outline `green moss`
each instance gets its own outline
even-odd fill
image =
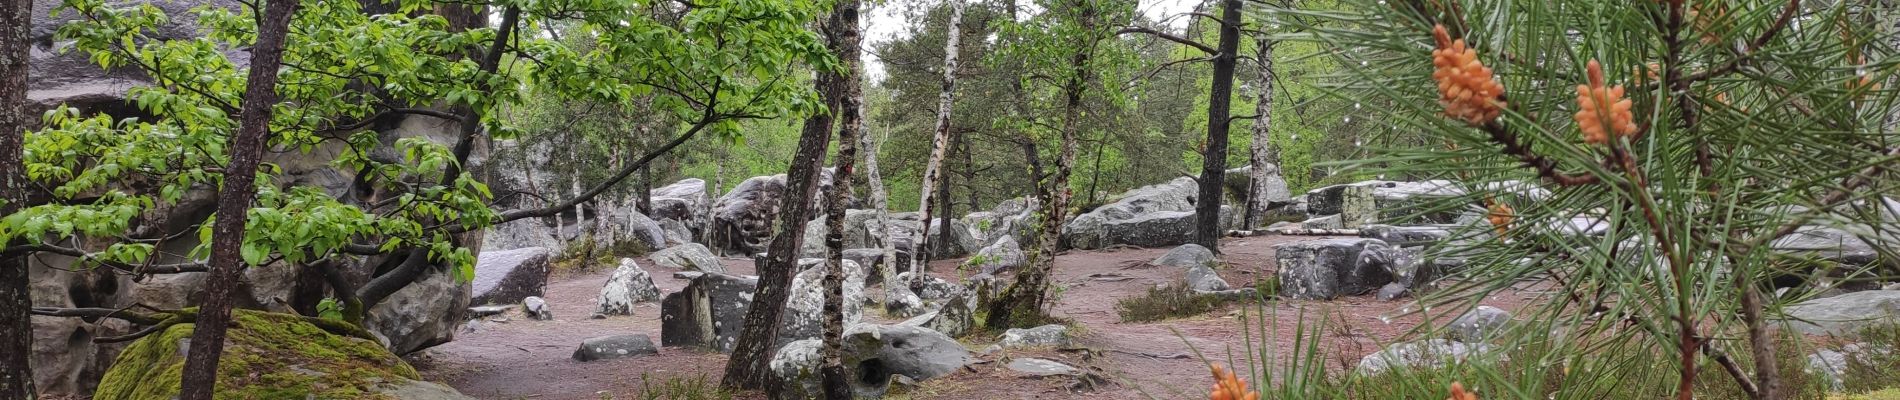
[[[333,334],[292,315],[236,310],[219,367],[217,399],[378,398],[374,390],[381,384],[420,377],[414,369],[376,343],[364,339]],[[194,324],[177,324],[131,344],[116,360],[113,367],[106,373],[94,398],[102,400],[170,399],[177,395],[185,357],[182,349],[194,330]]]

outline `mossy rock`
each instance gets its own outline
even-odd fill
[[[420,381],[417,371],[375,341],[334,334],[293,315],[235,309],[220,363],[216,395],[217,399],[397,399],[396,392],[421,387],[436,388],[445,393],[455,393],[445,387]],[[101,400],[172,399],[178,395],[181,374],[194,324],[179,323],[134,342],[120,354],[103,378],[93,399]],[[439,398],[458,398],[455,394]]]

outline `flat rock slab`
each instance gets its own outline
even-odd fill
[[[597,337],[584,340],[581,346],[573,353],[572,358],[581,362],[656,354],[658,350],[648,335],[642,334]]]
[[[1080,372],[1077,368],[1055,361],[1039,358],[1018,358],[1007,364],[1007,368],[1014,371],[1037,377],[1042,377],[1064,375],[1074,375]]]
[[[1070,344],[1070,338],[1067,332],[1067,327],[1059,324],[1051,324],[1028,329],[1016,328],[1007,330],[1000,338],[998,345],[1004,348],[1044,347],[1063,346]]]

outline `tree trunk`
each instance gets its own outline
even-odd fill
[[[30,120],[26,96],[27,87],[32,0],[7,0],[0,4],[0,218],[23,209],[27,198],[28,185],[23,163],[23,139]],[[26,255],[0,258],[0,325],[0,358],[0,399],[34,399],[33,377],[29,366],[32,353],[32,332],[29,314],[32,305],[29,286],[29,273]]]
[[[942,67],[942,80],[937,117],[931,151],[920,188],[920,207],[923,224],[913,245],[912,269],[920,276],[925,265],[931,258],[931,241],[929,237],[929,228],[934,217],[933,212],[936,186],[942,181],[942,165],[949,150],[950,126],[958,57],[962,15],[964,8],[963,0],[949,0],[952,8],[949,24],[946,30],[945,55]]]
[[[826,274],[822,282],[824,292],[823,360],[821,368],[822,389],[827,399],[852,399],[851,378],[842,361],[842,343],[844,331],[844,298],[842,282],[846,273],[843,266],[844,240],[844,221],[846,214],[846,203],[852,192],[852,182],[857,154],[856,135],[863,129],[862,114],[863,97],[861,80],[862,64],[860,57],[859,0],[841,0],[836,2],[826,30],[831,49],[842,65],[843,76],[838,77],[836,89],[840,93],[838,106],[835,110],[839,117],[838,142],[839,148],[834,160],[833,186],[826,202],[827,248]]]
[[[1042,211],[1039,231],[1031,240],[1028,267],[1018,274],[1015,281],[990,306],[985,325],[993,329],[1002,329],[1018,322],[1030,323],[1041,322],[1023,319],[1041,316],[1048,285],[1047,279],[1053,264],[1059,232],[1071,195],[1068,185],[1075,159],[1077,135],[1084,93],[1093,71],[1089,67],[1090,50],[1078,47],[1071,57],[1072,74],[1062,88],[1066,97],[1061,132],[1061,146],[1055,172],[1043,193]],[[1094,23],[1095,11],[1089,1],[1078,1],[1085,30]]]
[[[953,246],[958,246],[952,231],[954,225],[951,220],[954,213],[951,180],[952,174],[948,173],[948,161],[939,166],[939,171],[936,196],[938,202],[935,220],[941,220],[936,241],[930,241],[933,245],[930,252],[930,256],[924,259],[926,264],[918,266],[919,278],[923,271],[928,271],[927,264],[930,260],[938,259],[937,255],[946,255],[952,253]],[[961,134],[952,133],[950,143],[953,151],[956,142]],[[926,218],[925,223],[925,229],[929,228],[932,219]]]
[[[219,360],[223,348],[233,300],[243,266],[240,256],[247,213],[255,196],[255,177],[270,128],[273,107],[277,102],[276,85],[290,20],[301,2],[297,0],[278,0],[264,3],[263,17],[258,20],[257,42],[252,48],[246,88],[239,113],[239,128],[229,147],[230,159],[225,168],[223,185],[218,194],[217,216],[213,224],[209,277],[206,282],[204,302],[201,307],[182,372],[180,398],[186,400],[209,400],[213,398]]]
[[[878,211],[877,219],[884,233],[880,239],[882,248],[880,271],[883,285],[888,293],[900,288],[908,290],[907,286],[897,283],[895,266],[896,260],[895,237],[890,234],[892,228],[888,203],[888,198],[879,169],[877,159],[880,152],[879,141],[867,132],[861,132],[861,144],[865,153],[864,159],[867,184],[871,192],[871,204]],[[887,303],[892,295],[887,294]]]
[[[653,168],[643,168],[641,178],[637,188],[638,192],[636,196],[636,210],[645,216],[652,216],[651,201],[651,192],[653,185]]]
[[[817,188],[820,170],[830,138],[833,115],[826,113],[807,118],[802,128],[798,149],[788,170],[786,194],[781,203],[776,232],[768,248],[766,260],[758,266],[758,285],[726,368],[722,386],[740,389],[763,389],[772,381],[769,363],[775,350],[785,303],[789,295],[790,283],[804,238],[801,233],[812,212],[811,201]],[[824,102],[834,110],[840,102],[837,73],[819,73],[813,84]]]
[[[1275,87],[1274,52],[1275,41],[1263,38],[1256,40],[1258,51],[1256,58],[1259,70],[1259,79],[1256,85],[1257,89],[1256,119],[1253,124],[1250,148],[1250,192],[1247,198],[1244,229],[1254,229],[1261,225],[1260,220],[1275,202],[1284,201],[1290,197],[1284,181],[1271,179],[1280,175],[1279,154],[1271,142],[1271,120]]]
[[[1220,211],[1229,135],[1231,98],[1238,49],[1241,0],[1222,0],[1223,13],[1217,54],[1213,63],[1213,80],[1209,98],[1207,143],[1203,157],[1203,170],[1200,177],[1196,208],[1197,219],[1194,242],[1218,254],[1218,240],[1221,236]]]

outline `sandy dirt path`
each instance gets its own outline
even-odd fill
[[[1323,302],[1276,301],[1267,306],[1237,305],[1199,316],[1146,323],[1122,323],[1114,308],[1117,300],[1142,295],[1147,288],[1181,279],[1182,271],[1145,265],[1168,249],[1073,250],[1058,257],[1053,281],[1062,288],[1052,312],[1076,323],[1077,344],[1074,349],[1011,350],[985,355],[962,372],[893,391],[893,398],[938,399],[1105,399],[1188,398],[1204,396],[1210,381],[1204,361],[1191,355],[1196,348],[1213,361],[1225,364],[1229,353],[1241,358],[1248,347],[1240,317],[1243,307],[1256,316],[1261,310],[1278,317],[1264,324],[1251,324],[1254,348],[1265,342],[1281,353],[1292,347],[1299,319],[1321,331],[1337,369],[1403,336],[1424,319],[1416,315],[1390,318],[1409,302],[1382,302],[1365,295]],[[571,360],[571,354],[585,338],[643,332],[659,342],[660,326],[658,303],[641,303],[633,316],[590,320],[598,292],[610,273],[610,266],[552,277],[546,293],[556,317],[553,321],[533,321],[510,315],[507,322],[479,322],[473,332],[458,333],[454,342],[423,352],[413,360],[428,379],[444,382],[469,395],[485,399],[638,399],[645,379],[700,379],[716,384],[725,363],[725,355],[694,349],[662,348],[660,355],[584,363]],[[1236,286],[1251,286],[1255,279],[1273,272],[1273,244],[1316,239],[1320,237],[1269,236],[1224,239],[1223,276]],[[1084,385],[1072,378],[1025,378],[1003,367],[1013,357],[1044,357],[1081,367],[1105,379],[1106,384]],[[639,259],[664,292],[678,292],[687,282],[672,277],[673,271]],[[1507,290],[1480,302],[1511,310],[1525,303],[1531,294]],[[973,350],[982,350],[997,339],[980,335],[961,339]],[[750,259],[723,259],[734,273],[752,273]],[[937,275],[952,276],[958,259],[932,263]],[[1263,325],[1270,331],[1266,340],[1258,330]],[[740,398],[760,397],[757,393],[741,393]]]

